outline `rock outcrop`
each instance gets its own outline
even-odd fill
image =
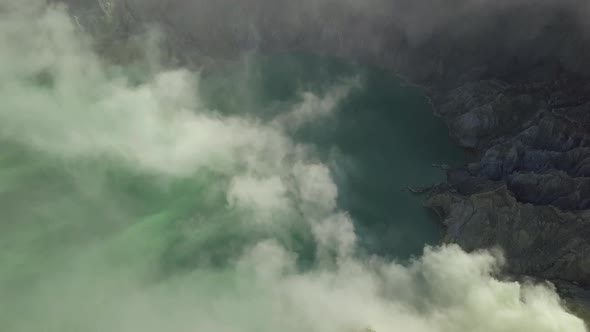
[[[532,276],[553,281],[566,297],[585,304],[590,303],[590,219],[590,93],[588,80],[572,79],[564,75],[559,80],[545,83],[521,84],[493,81],[470,82],[437,96],[435,100],[436,112],[448,125],[451,136],[458,144],[474,152],[470,164],[448,171],[448,183],[432,191],[426,203],[440,215],[445,229],[445,241],[458,243],[468,250],[498,246],[505,252],[510,275]]]
[[[504,185],[491,190],[468,195],[450,191],[443,191],[432,195],[427,201],[427,205],[436,211],[443,221],[445,229],[444,241],[457,243],[467,250],[473,250],[483,248],[502,248],[507,261],[507,273],[518,276],[532,276],[553,281],[564,289],[576,287],[582,290],[589,286],[590,274],[590,244],[587,239],[590,234],[590,211],[564,211],[549,205],[535,205],[528,203],[519,202]],[[588,302],[587,293],[575,293],[565,294],[579,302]]]

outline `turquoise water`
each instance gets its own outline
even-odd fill
[[[407,85],[397,77],[378,68],[360,65],[322,56],[281,54],[264,57],[253,57],[230,69],[233,73],[221,75],[215,73],[206,77],[204,87],[213,107],[227,111],[246,108],[255,113],[271,117],[281,112],[280,104],[288,104],[296,101],[301,91],[321,91],[343,80],[354,77],[359,80],[361,88],[354,90],[340,103],[334,116],[314,123],[296,132],[297,141],[309,142],[319,149],[324,160],[332,166],[339,187],[339,205],[351,213],[363,242],[363,247],[371,252],[401,258],[421,253],[425,244],[436,244],[440,237],[438,220],[431,212],[423,208],[421,197],[408,192],[407,187],[436,184],[445,181],[445,173],[431,164],[459,164],[464,154],[448,138],[448,131],[440,119],[434,117],[428,100],[420,89]],[[235,80],[231,77],[236,74],[247,80]],[[234,91],[248,91],[239,95]]]

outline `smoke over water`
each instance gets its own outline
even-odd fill
[[[498,281],[493,276],[502,265],[501,254],[490,252],[465,253],[455,246],[425,248],[423,256],[405,265],[361,254],[351,217],[337,205],[338,190],[329,167],[317,157],[314,147],[298,142],[291,133],[312,122],[334,116],[339,102],[360,85],[356,79],[345,80],[319,93],[304,93],[300,101],[271,120],[236,108],[230,115],[207,107],[199,95],[199,74],[180,69],[138,72],[134,66],[120,67],[106,64],[92,51],[91,42],[76,26],[61,7],[46,7],[37,1],[0,0],[0,156],[0,330],[9,332],[126,331],[315,331],[319,332],[390,331],[425,332],[484,331],[586,331],[582,321],[566,312],[554,291],[547,286]]]

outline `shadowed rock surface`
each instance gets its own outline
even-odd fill
[[[138,0],[100,1],[101,7],[94,1],[69,0],[72,10],[86,29],[105,32],[100,26],[109,26],[108,35],[99,46],[109,53],[149,24],[158,24],[166,35],[165,46],[171,58],[184,63],[204,62],[209,58],[231,57],[244,51],[256,50],[267,51],[295,50],[326,54],[372,63],[391,70],[424,87],[432,99],[435,112],[448,126],[451,137],[469,153],[470,163],[461,168],[448,170],[448,182],[430,190],[426,205],[438,212],[445,229],[444,241],[457,243],[469,250],[499,246],[505,251],[509,274],[552,280],[565,297],[587,306],[590,301],[590,74],[590,38],[584,18],[588,12],[587,1],[454,1],[452,7],[442,1],[396,1],[378,0],[365,2],[336,0],[294,2],[281,0],[159,1]]]
[[[559,80],[545,83],[521,84],[483,81],[471,82],[442,95],[437,101],[437,112],[447,123],[452,137],[462,146],[474,152],[473,162],[461,169],[448,172],[448,183],[430,197],[425,204],[439,212],[445,228],[445,241],[458,243],[467,249],[485,248],[497,245],[504,250],[511,274],[532,276],[553,281],[564,296],[576,302],[588,305],[590,297],[587,290],[589,286],[590,214],[590,155],[588,129],[588,84],[583,78],[570,79],[563,73]]]

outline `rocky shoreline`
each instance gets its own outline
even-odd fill
[[[576,5],[584,1],[515,1],[514,5],[489,8],[474,8],[448,18],[419,33],[399,16],[369,9],[315,8],[314,16],[306,12],[298,16],[287,8],[281,12],[280,1],[250,1],[238,7],[235,1],[220,1],[212,8],[204,8],[194,20],[182,21],[182,14],[190,11],[178,2],[180,8],[151,6],[134,7],[134,1],[99,1],[112,30],[124,38],[146,22],[158,22],[167,34],[166,47],[182,61],[189,62],[197,56],[213,58],[252,49],[265,51],[294,50],[319,53],[372,63],[402,75],[408,81],[424,87],[431,100],[435,114],[445,122],[454,141],[465,149],[469,162],[461,167],[447,169],[448,182],[430,188],[412,188],[418,192],[427,191],[426,206],[437,212],[444,227],[444,242],[458,243],[466,250],[499,247],[505,252],[508,275],[553,281],[562,296],[579,306],[590,308],[590,66],[585,60],[590,54],[590,39],[581,26]],[[229,19],[237,9],[243,21]]]

